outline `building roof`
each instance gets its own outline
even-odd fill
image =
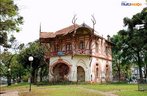
[[[56,37],[56,34],[53,32],[40,32],[40,38],[52,38]]]
[[[76,25],[72,25],[68,27],[62,29],[55,32],[56,35],[65,35],[72,32],[73,31],[80,27],[78,24],[74,24]]]
[[[80,25],[77,24],[69,26],[55,32],[40,32],[40,38],[53,38],[60,35],[65,35],[74,31],[75,30],[76,30],[81,27],[84,27],[89,29],[92,30],[92,28],[86,24],[84,23]],[[95,31],[94,34],[98,36],[98,35]],[[99,35],[99,37],[100,37],[100,36]]]
[[[53,38],[59,35],[65,35],[72,32],[81,26],[77,24],[73,25],[72,25],[62,29],[55,32],[40,32],[40,38]]]

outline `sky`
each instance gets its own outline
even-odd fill
[[[144,0],[15,0],[15,2],[19,7],[19,11],[20,15],[24,17],[24,24],[20,26],[21,30],[20,32],[15,34],[16,37],[19,42],[27,44],[28,42],[32,42],[38,39],[39,39],[39,35],[40,25],[41,23],[41,31],[44,32],[54,32],[61,29],[69,26],[72,25],[72,20],[74,15],[76,15],[77,19],[76,23],[79,24],[85,23],[90,26],[92,27],[91,15],[95,15],[94,16],[96,20],[95,30],[97,31],[99,35],[105,37],[108,35],[112,36],[116,34],[120,30],[124,28],[123,25],[123,17],[127,17],[131,18],[133,14],[134,15],[139,12],[141,12],[142,9],[147,6],[147,5]],[[122,6],[121,4],[122,2],[131,3],[138,3],[143,4],[140,6]]]

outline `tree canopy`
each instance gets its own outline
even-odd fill
[[[127,26],[127,30],[120,30],[117,35],[113,36],[112,41],[117,45],[114,48],[114,52],[115,58],[117,54],[119,57],[120,58],[124,60],[122,60],[125,64],[127,60],[127,64],[136,64],[138,66],[139,70],[140,79],[142,79],[143,77],[142,69],[143,67],[146,72],[145,73],[144,71],[145,75],[144,77],[147,77],[147,65],[146,61],[147,47],[147,7],[141,11],[141,12],[134,15],[133,16],[132,18],[125,17],[123,21],[124,21],[124,24],[126,28]],[[118,53],[122,52],[121,53],[121,54]]]
[[[37,80],[36,77],[37,79],[36,75],[39,69],[39,67],[42,71],[43,73],[43,70],[47,72],[44,73],[48,74],[47,69],[48,71],[47,67],[48,69],[47,65],[48,66],[44,59],[44,48],[41,47],[38,41],[34,41],[36,42],[28,43],[28,47],[21,51],[19,55],[18,62],[19,60],[19,64],[20,62],[24,67],[25,68],[29,70],[30,70],[30,64],[29,59],[28,61],[29,56],[33,56],[34,59],[32,63],[32,74],[33,78],[32,82],[35,83],[36,83]]]
[[[14,0],[1,0],[0,3],[0,14],[1,12],[0,17],[0,27],[1,25],[0,30],[0,45],[6,44],[7,42],[8,37],[7,35],[11,32],[15,32],[13,31],[19,32],[20,28],[19,27],[20,24],[23,24],[23,17],[19,15],[19,10],[18,6],[14,3]]]

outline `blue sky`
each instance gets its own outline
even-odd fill
[[[22,30],[18,33],[14,35],[16,36],[18,41],[22,43],[26,43],[31,42],[39,38],[39,27],[41,22],[42,31],[45,32],[54,32],[68,26],[72,24],[72,19],[75,14],[77,15],[77,24],[81,24],[84,22],[90,26],[92,26],[91,17],[92,19],[91,15],[94,15],[96,22],[95,29],[99,34],[100,35],[105,37],[109,34],[111,36],[112,36],[118,32],[119,30],[123,29],[123,19],[124,17],[128,17],[130,18],[135,14],[139,12],[145,7],[146,7],[145,0],[15,0],[17,5],[18,4],[20,9],[20,13],[24,18],[24,25],[20,26]],[[143,5],[139,6],[121,6],[121,3],[124,2],[124,1],[128,3],[140,3]]]

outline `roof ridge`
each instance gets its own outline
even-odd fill
[[[57,32],[61,32],[60,31],[71,27],[74,26],[73,23],[72,25],[65,27],[59,30],[55,31],[55,33]],[[76,26],[80,26],[81,25],[75,24]]]
[[[55,32],[56,35],[65,34],[70,33],[68,32],[72,32],[73,29],[74,31],[74,26],[76,30],[79,26],[80,28],[80,25],[76,24],[75,25],[71,25],[67,27],[61,29]]]

